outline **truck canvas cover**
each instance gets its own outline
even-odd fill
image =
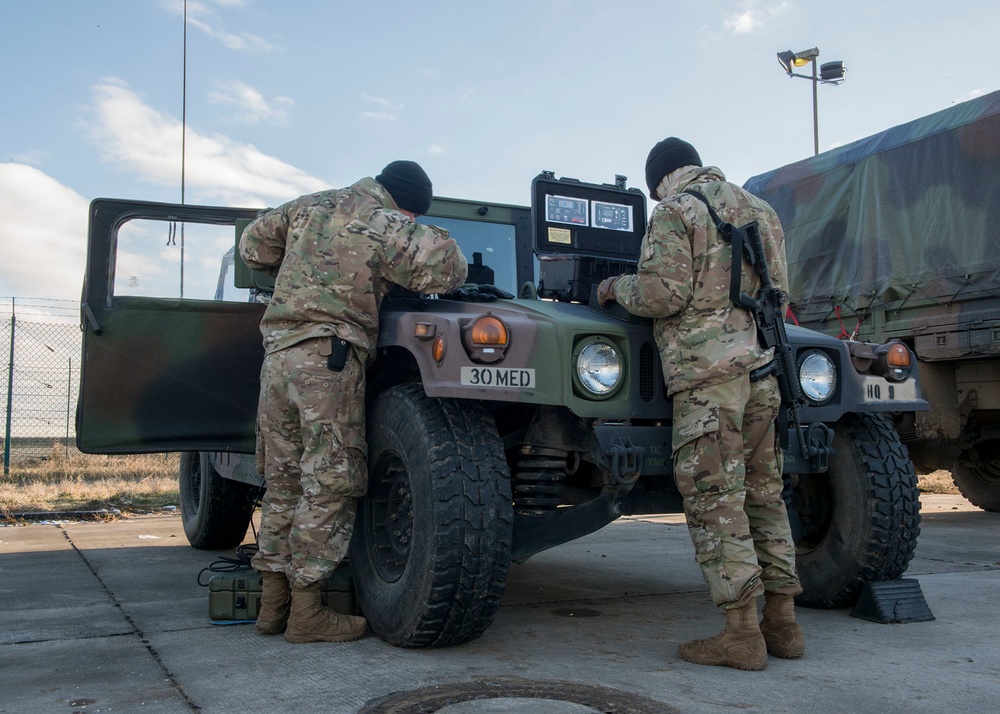
[[[821,154],[748,179],[744,188],[768,201],[779,214],[786,236],[792,309],[825,321],[835,314],[852,315],[847,328],[873,311],[884,310],[886,315],[920,301],[946,311],[955,303],[980,300],[990,295],[995,299],[1000,278],[1000,90]]]

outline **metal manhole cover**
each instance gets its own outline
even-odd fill
[[[432,686],[406,692],[398,692],[367,703],[357,714],[473,714],[477,712],[549,712],[557,714],[676,714],[677,709],[658,701],[611,688],[563,681],[531,680],[516,678],[489,678],[467,682]]]

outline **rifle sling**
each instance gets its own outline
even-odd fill
[[[683,193],[696,197],[705,205],[713,222],[726,242],[731,243],[731,267],[730,300],[736,306],[746,309],[747,305],[741,300],[742,260],[745,256],[753,267],[755,262],[749,246],[745,245],[743,231],[737,228],[730,223],[722,221],[708,200],[701,193],[688,189]]]

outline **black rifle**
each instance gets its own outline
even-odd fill
[[[784,293],[771,282],[764,248],[757,220],[738,227],[730,223],[722,221],[706,198],[696,191],[683,191],[704,203],[712,220],[724,239],[732,245],[730,299],[733,304],[752,313],[756,326],[759,345],[765,349],[774,348],[774,360],[750,375],[754,381],[773,373],[777,379],[782,400],[797,434],[801,456],[822,470],[827,468],[826,460],[833,433],[825,424],[815,424],[810,427],[810,439],[801,423],[800,412],[804,405],[797,378],[797,371],[791,347],[788,342],[784,321]],[[762,284],[757,298],[741,291],[743,257],[747,259],[751,267],[760,277]],[[781,434],[782,443],[786,442],[785,434]]]

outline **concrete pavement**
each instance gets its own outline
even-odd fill
[[[905,624],[878,624],[850,617],[849,610],[797,610],[807,639],[807,657],[790,662],[773,658],[763,673],[690,665],[675,656],[679,641],[715,633],[723,620],[709,600],[679,516],[624,519],[592,535],[551,550],[512,567],[505,601],[492,627],[478,641],[442,650],[402,650],[369,635],[354,643],[289,645],[280,637],[260,637],[250,625],[210,625],[207,592],[197,581],[198,573],[220,555],[188,547],[178,516],[150,516],[105,523],[57,523],[0,528],[0,712],[306,712],[353,713],[390,694],[429,687],[445,693],[497,678],[512,694],[550,685],[552,696],[509,696],[452,703],[436,709],[383,709],[387,711],[494,712],[755,712],[892,712],[993,711],[1000,698],[1000,514],[979,512],[958,496],[924,496],[920,543],[906,576],[918,579],[935,621]],[[565,695],[552,682],[609,689],[640,696],[642,701],[606,706]]]

